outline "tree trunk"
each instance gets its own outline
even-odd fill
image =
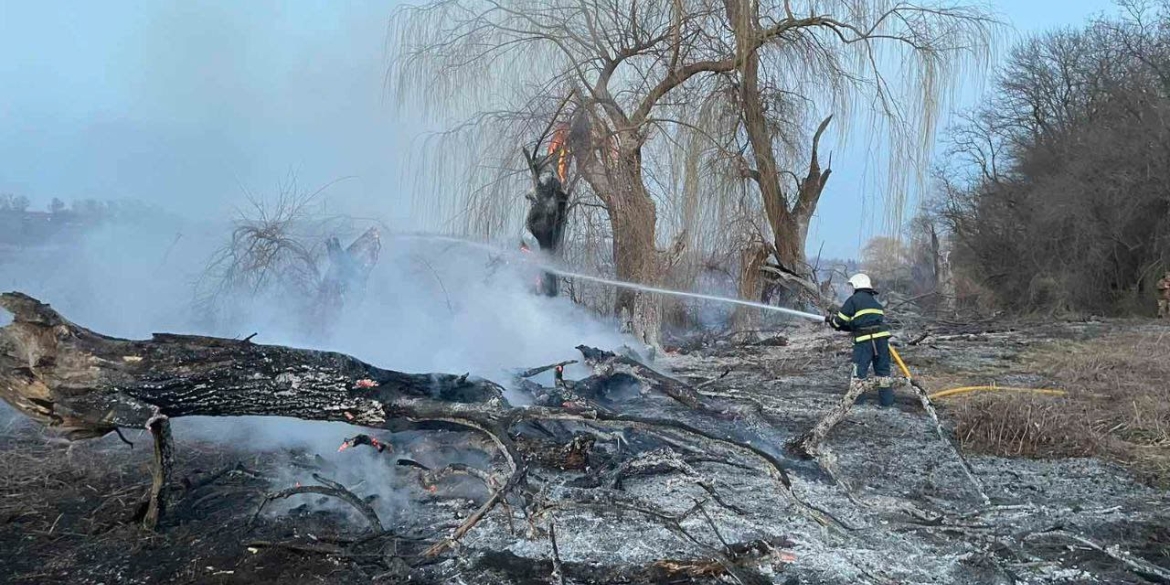
[[[740,299],[758,302],[762,301],[762,269],[766,262],[769,255],[767,247],[757,243],[740,251],[740,255],[738,295]],[[747,331],[759,328],[761,310],[743,306],[737,306],[733,316],[734,329],[740,331]]]
[[[809,170],[805,179],[798,182],[795,196],[791,201],[784,188],[773,144],[774,140],[763,93],[759,83],[759,70],[758,39],[763,33],[759,24],[758,4],[741,0],[724,0],[725,10],[735,33],[738,52],[742,63],[740,70],[740,98],[744,121],[744,129],[750,143],[755,170],[748,174],[754,178],[759,187],[768,221],[773,233],[775,258],[782,271],[812,282],[805,251],[808,227],[831,170],[821,172],[817,152],[818,142],[831,117],[822,122],[813,138]]]
[[[955,315],[955,294],[953,276],[949,260],[949,251],[943,251],[935,226],[931,223],[931,244],[933,264],[935,289],[939,302],[938,306],[941,314],[948,316]]]
[[[614,233],[613,250],[616,276],[620,280],[653,286],[659,283],[661,273],[655,239],[655,218],[654,203],[644,191],[623,202],[623,206],[610,215]],[[616,294],[615,312],[622,320],[623,327],[643,343],[653,346],[659,345],[661,321],[661,300],[656,294],[620,288]]]
[[[806,240],[809,221],[801,219],[791,214],[785,213],[772,224],[774,239],[775,258],[782,269],[793,275],[812,281],[806,253]]]
[[[642,174],[641,139],[636,130],[627,130],[605,141],[595,154],[579,160],[579,168],[586,180],[605,204],[613,232],[613,258],[617,279],[629,282],[654,286],[660,282],[663,270],[656,243],[656,206],[645,187]],[[623,327],[645,344],[659,346],[661,325],[661,299],[655,294],[621,288],[616,294],[614,313],[621,321]]]

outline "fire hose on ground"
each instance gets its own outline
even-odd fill
[[[1038,394],[1056,396],[1065,396],[1068,392],[1061,390],[1038,388],[1031,388],[989,385],[982,386],[968,386],[949,389],[928,394],[929,399],[938,399],[976,392],[989,391],[999,391]],[[908,368],[895,348],[891,345],[890,350],[892,356],[902,372],[911,384],[916,385]]]

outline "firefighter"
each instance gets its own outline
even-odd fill
[[[1157,282],[1156,286],[1158,293],[1158,318],[1165,319],[1170,317],[1170,271],[1166,271],[1162,279]]]
[[[850,332],[853,339],[851,389],[858,385],[869,386],[868,372],[872,364],[880,406],[887,407],[893,405],[894,397],[890,375],[891,361],[889,338],[891,334],[885,324],[883,307],[876,298],[878,294],[866,274],[855,274],[847,281],[854,291],[836,314],[826,315],[825,320],[834,330]],[[858,403],[863,403],[865,390],[858,397]]]

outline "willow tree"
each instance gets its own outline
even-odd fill
[[[913,174],[932,141],[935,113],[955,78],[949,65],[960,48],[986,48],[986,22],[977,11],[888,0],[836,0],[759,3],[751,0],[684,0],[638,2],[633,0],[437,0],[399,11],[393,22],[393,40],[399,52],[390,77],[401,103],[414,105],[454,127],[470,160],[467,175],[499,186],[498,178],[513,172],[523,134],[557,115],[577,129],[570,144],[575,168],[611,224],[613,268],[619,278],[649,284],[660,282],[669,259],[662,249],[680,250],[682,239],[671,245],[658,229],[658,205],[679,196],[647,173],[647,153],[678,152],[655,144],[689,132],[713,140],[721,151],[743,138],[739,181],[751,176],[762,197],[778,265],[798,275],[804,263],[804,237],[818,198],[789,195],[783,170],[795,168],[772,147],[777,141],[792,144],[804,141],[779,133],[797,126],[825,105],[852,121],[854,103],[872,104],[875,122],[863,131],[889,135],[892,186]],[[615,311],[630,315],[634,332],[650,344],[657,341],[660,313],[656,299],[636,293],[618,293]],[[694,114],[715,99],[739,110],[742,123],[713,128]],[[920,94],[914,97],[886,82],[882,67],[897,68]],[[904,63],[882,53],[886,41],[915,55]],[[821,191],[802,179],[796,191]],[[471,213],[480,221],[493,221],[496,215]],[[891,190],[898,208],[905,190]],[[550,107],[570,98],[573,108]],[[817,172],[821,188],[827,176]]]

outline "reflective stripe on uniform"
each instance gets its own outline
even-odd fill
[[[889,337],[892,335],[890,331],[885,331],[857,337],[853,340],[856,342],[863,342],[881,338]]]
[[[837,318],[842,321],[847,322],[851,321],[856,318],[866,315],[884,315],[884,311],[880,309],[863,309],[856,312],[852,316],[848,316],[840,312],[837,314]]]

